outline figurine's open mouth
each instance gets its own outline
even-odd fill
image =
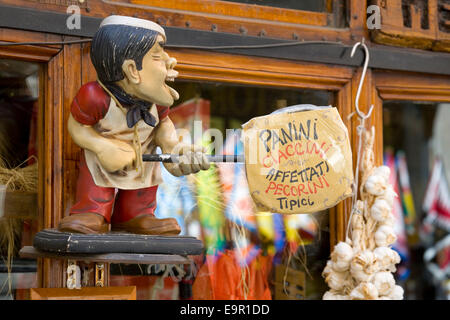
[[[168,69],[167,75],[165,81],[168,82],[174,82],[175,78],[178,76],[178,72],[172,69],[170,69],[169,71]],[[174,100],[178,100],[179,99],[179,95],[178,92],[166,84],[166,86]]]

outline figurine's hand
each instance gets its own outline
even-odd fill
[[[173,175],[178,177],[184,175],[186,175],[199,172],[201,170],[209,170],[210,164],[206,157],[204,148],[200,146],[192,145],[185,145],[174,148],[170,153],[179,155],[179,163],[164,163],[166,169]]]
[[[102,166],[106,171],[110,172],[114,172],[120,170],[125,170],[129,167],[134,166],[136,159],[136,152],[129,144],[119,140],[111,139],[101,147],[99,152],[97,152],[97,156]]]

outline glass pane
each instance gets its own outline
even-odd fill
[[[304,0],[300,1],[296,0],[225,0],[228,2],[234,2],[250,4],[269,6],[275,7],[302,10],[320,12],[326,11],[326,0]]]
[[[319,299],[327,289],[321,274],[329,255],[329,219],[328,211],[307,215],[297,215],[285,216],[278,214],[255,212],[249,192],[242,164],[218,164],[209,170],[184,177],[174,178],[162,167],[164,181],[158,189],[156,217],[175,217],[182,229],[182,234],[197,237],[203,241],[205,248],[204,254],[195,258],[195,263],[189,266],[173,266],[165,270],[162,266],[111,264],[110,286],[137,285],[137,299],[232,299],[236,297],[252,299],[259,298],[282,299]],[[238,131],[242,124],[257,116],[266,115],[281,107],[298,104],[331,105],[334,100],[334,92],[266,87],[245,86],[234,84],[178,81],[172,86],[180,93],[181,99],[171,109],[170,117],[179,131],[183,129],[189,133],[190,142],[201,140],[209,144],[212,140],[206,133],[216,129],[214,139],[224,139],[224,146],[230,153],[243,154]],[[242,275],[254,281],[247,292],[242,288]],[[222,154],[223,150],[215,149],[215,153]],[[228,287],[224,283],[235,284]]]
[[[36,260],[30,259],[21,259],[18,255],[18,251],[24,246],[32,246],[32,239],[37,230],[37,187],[38,183],[37,140],[37,115],[39,87],[39,64],[12,60],[0,59],[0,252],[1,256],[0,265],[0,299],[25,299],[25,289],[37,286]]]
[[[440,276],[438,270],[448,269],[450,247],[444,245],[433,255],[433,248],[450,233],[450,213],[448,203],[450,196],[448,185],[450,178],[450,142],[448,132],[448,128],[450,124],[450,104],[417,102],[412,101],[396,102],[387,101],[383,104],[384,108],[384,140],[385,162],[396,175],[398,200],[397,209],[393,211],[397,218],[397,233],[398,239],[394,247],[399,253],[402,259],[396,274],[397,279],[405,291],[405,299],[450,299],[450,294],[447,279]],[[424,252],[430,255],[428,260],[424,260]]]

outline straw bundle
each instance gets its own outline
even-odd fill
[[[5,162],[0,159],[0,185],[5,185],[7,191],[20,191],[37,192],[38,184],[38,168],[37,163],[22,168],[18,167],[10,169],[6,167]],[[16,218],[13,216],[4,217],[4,212],[0,212],[0,252],[2,256],[6,256],[6,264],[9,276],[10,276],[12,263],[12,259],[17,253],[18,249],[16,245],[20,239],[22,231],[22,226],[23,222],[21,217]],[[10,278],[9,281],[9,293],[12,289],[12,283]]]
[[[38,172],[37,163],[21,168],[20,166],[11,169],[7,168],[4,162],[0,158],[0,185],[6,185],[8,191],[22,191],[37,192],[38,184]],[[29,160],[28,158],[25,162]],[[34,156],[31,158],[35,158]]]

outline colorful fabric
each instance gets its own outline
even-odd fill
[[[428,225],[436,224],[450,233],[450,194],[448,184],[445,175],[445,173],[442,162],[438,157],[434,162],[429,182],[426,191],[424,200],[423,209],[427,214],[424,223]]]
[[[258,227],[258,236],[261,243],[266,252],[273,255],[277,252],[275,245],[275,234],[276,230],[272,212],[260,212],[256,214],[257,225]],[[284,226],[283,229],[284,231]]]
[[[415,224],[416,214],[414,204],[413,196],[411,191],[410,184],[408,169],[405,154],[403,151],[398,151],[396,157],[396,164],[398,169],[399,181],[401,189],[401,197],[403,208],[404,218],[407,234],[415,234]]]
[[[225,248],[225,241],[224,226],[225,228],[224,208],[221,189],[216,166],[212,163],[210,169],[206,171],[201,171],[196,174],[197,201],[200,223],[202,227],[203,235],[207,254],[212,254],[221,251]]]
[[[286,240],[288,244],[291,253],[295,253],[300,245],[305,245],[310,244],[313,242],[318,230],[317,226],[314,222],[313,218],[309,215],[290,215],[288,216],[284,216],[284,220],[286,232]]]
[[[401,257],[402,261],[407,262],[409,259],[409,254],[407,238],[406,234],[404,216],[402,207],[401,202],[398,195],[394,200],[393,209],[393,215],[395,219],[394,230],[397,237],[397,241],[393,245],[393,249],[397,251]],[[389,183],[393,186],[395,194],[400,195],[400,191],[398,182],[396,162],[392,151],[389,150],[385,152],[384,159],[384,163],[390,170]]]
[[[205,262],[198,273],[193,285],[193,300],[271,300],[271,294],[268,279],[271,270],[272,256],[266,256],[258,255],[247,268],[241,268],[235,257],[235,253],[229,249],[214,256],[207,255]]]
[[[217,165],[220,175],[220,180],[222,185],[225,208],[225,212],[226,218],[235,223],[248,229],[253,232],[257,231],[256,219],[254,213],[254,204],[249,192],[244,164],[240,163],[218,163]],[[234,133],[227,137],[222,153],[223,155],[243,154],[243,145],[238,134]]]

